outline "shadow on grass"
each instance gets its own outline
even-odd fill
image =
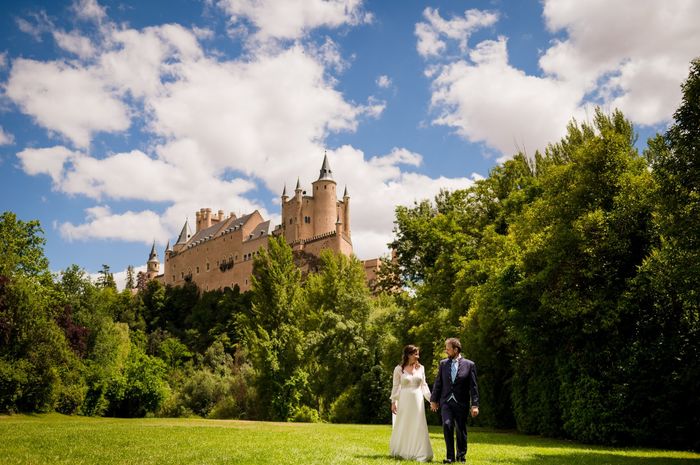
[[[394,460],[398,462],[401,460],[396,458],[388,454],[360,454],[358,455],[354,455],[355,458],[366,460]]]

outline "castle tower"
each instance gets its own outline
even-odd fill
[[[349,203],[350,201],[350,197],[348,193],[347,186],[346,186],[344,191],[343,198],[343,215],[344,219],[343,221],[344,227],[343,231],[347,237],[351,237],[350,224],[350,207]]]
[[[147,262],[147,279],[150,280],[155,278],[159,273],[160,265],[155,248],[155,240]]]
[[[313,212],[313,234],[318,235],[329,232],[334,231],[336,222],[338,217],[337,210],[336,183],[333,179],[331,170],[328,162],[327,155],[324,154],[324,158],[319,177],[316,181],[312,183],[314,203]]]
[[[188,221],[186,221],[183,227],[179,236],[178,240],[173,247],[173,252],[180,252],[186,245],[191,236],[191,232],[189,228]]]

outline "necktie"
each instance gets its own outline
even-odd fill
[[[453,383],[455,381],[458,369],[458,362],[456,359],[451,361],[451,379]]]

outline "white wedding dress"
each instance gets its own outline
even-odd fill
[[[404,372],[399,364],[393,371],[393,384],[391,398],[392,402],[397,402],[397,413],[393,419],[393,427],[390,442],[390,451],[392,456],[424,462],[432,461],[433,455],[425,414],[425,406],[424,399],[430,401],[430,391],[426,382],[424,368],[420,366],[412,373]]]

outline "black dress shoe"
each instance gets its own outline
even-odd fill
[[[450,459],[444,459],[442,463],[448,463],[446,464],[452,463],[454,462]]]

